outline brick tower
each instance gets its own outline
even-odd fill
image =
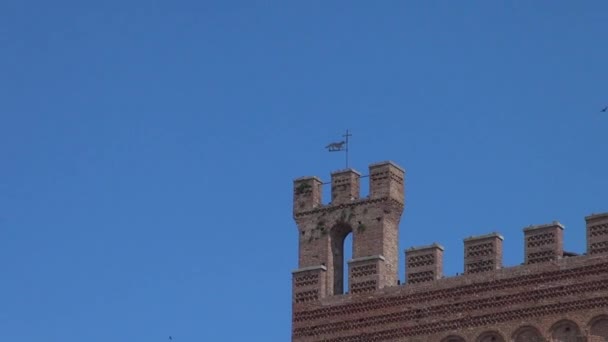
[[[344,240],[349,233],[353,233],[353,259],[349,261],[349,293],[371,292],[384,287],[397,285],[398,263],[398,227],[404,204],[404,170],[390,161],[369,166],[370,188],[370,196],[364,199],[359,198],[361,173],[351,169],[337,171],[331,174],[331,204],[322,205],[321,190],[322,181],[312,176],[294,180],[294,215],[299,231],[299,268],[294,274],[294,299],[296,303],[303,303],[343,293],[343,271]]]
[[[401,283],[398,278],[398,229],[404,206],[404,169],[390,161],[369,165],[369,174],[364,176],[352,169],[336,171],[331,176],[331,202],[325,205],[322,200],[322,181],[314,176],[295,179],[293,213],[298,228],[299,244],[299,266],[293,273],[293,293],[292,342],[365,342],[369,341],[420,342],[465,342],[608,341],[608,213],[586,216],[587,252],[582,254],[563,251],[564,226],[558,222],[524,227],[524,264],[507,268],[502,264],[503,237],[497,232],[464,239],[463,274],[451,277],[443,277],[444,248],[436,243],[405,249],[406,282]],[[344,266],[344,239],[352,233],[353,248],[352,259]],[[369,196],[360,198],[360,178],[369,176]],[[347,267],[349,291],[344,293],[343,275]]]

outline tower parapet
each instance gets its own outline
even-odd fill
[[[298,213],[308,211],[318,207],[322,204],[322,181],[316,177],[302,177],[294,180],[293,203],[293,210],[294,216]]]
[[[333,172],[331,175],[331,196],[332,194],[331,204],[334,205],[351,202],[359,199],[360,193],[360,180],[361,174],[357,171],[353,169],[346,169]]]
[[[386,161],[369,165],[370,189],[370,198],[390,198],[404,204],[404,180],[405,170],[396,164],[390,161]]]

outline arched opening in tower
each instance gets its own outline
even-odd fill
[[[349,224],[342,222],[339,223],[331,229],[331,241],[333,273],[333,295],[339,295],[345,293],[345,288],[348,284],[348,275],[345,271],[347,262],[352,256],[352,229]]]
[[[343,265],[346,265],[343,272],[343,293],[347,292],[349,288],[349,281],[348,283],[349,276],[349,272],[346,268],[348,267],[348,260],[352,260],[353,242],[353,236],[352,232],[345,237],[344,242]]]

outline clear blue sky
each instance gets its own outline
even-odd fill
[[[322,149],[348,128],[352,130],[352,166],[366,173],[368,163],[390,159],[407,168],[407,205],[401,225],[400,249],[436,241],[446,246],[446,275],[462,272],[462,238],[499,230],[505,237],[505,265],[517,265],[523,261],[522,227],[558,220],[565,224],[566,249],[584,253],[584,215],[608,210],[608,113],[599,113],[608,102],[608,3],[604,1],[286,1],[0,1],[0,340],[13,342],[54,341],[71,342],[166,341],[171,334],[176,342],[211,341],[289,341],[291,313],[291,271],[297,267],[297,231],[291,215],[293,178],[314,174],[328,180],[330,172],[343,167],[343,156]]]

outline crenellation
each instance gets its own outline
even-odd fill
[[[406,268],[406,283],[411,284],[433,281],[442,278],[443,268],[443,255],[444,247],[436,243],[430,244],[432,245],[412,247],[405,250]]]
[[[377,163],[369,165],[369,174],[370,198],[383,198],[387,197],[404,204],[404,186],[405,170],[390,160],[385,162]]]
[[[295,270],[292,272],[293,276],[292,279],[293,297],[292,301],[295,303],[303,303],[316,301],[326,296],[326,286],[325,282],[327,267],[320,265],[322,266],[317,266],[307,267]]]
[[[585,217],[587,238],[587,254],[608,254],[608,213],[604,213],[602,214],[595,214]]]
[[[296,213],[309,211],[322,205],[322,181],[317,177],[302,177],[294,180],[294,197],[293,206],[294,218]]]
[[[548,224],[535,225],[524,228],[525,241],[524,250],[526,264],[541,263],[555,261],[562,258],[564,254],[563,245],[563,231],[565,227],[560,223],[556,221]]]
[[[464,274],[486,272],[499,269],[502,267],[502,243],[504,239],[502,236],[495,232],[489,234],[469,237],[464,240],[465,269]]]
[[[347,169],[334,172],[331,175],[331,193],[332,197],[331,204],[334,205],[344,203],[348,203],[359,199],[360,195],[360,182],[361,174],[357,171],[353,169]]]
[[[563,225],[556,221],[524,228],[524,264],[503,267],[503,237],[497,232],[464,238],[464,274],[444,278],[443,273],[444,248],[437,243],[405,249],[405,264],[406,281],[402,286],[397,278],[398,228],[404,206],[404,170],[392,162],[382,162],[369,166],[370,194],[364,198],[359,195],[361,174],[352,168],[331,173],[332,198],[329,204],[322,204],[321,191],[322,181],[316,177],[305,177],[294,180],[294,213],[299,235],[299,269],[293,271],[292,284],[293,323],[292,340],[296,342],[345,342],[390,341],[411,342],[434,341],[446,342],[565,341],[573,340],[608,341],[608,213],[585,216],[587,232],[587,253],[581,254],[563,251]],[[353,241],[352,260],[344,261],[344,240],[351,233]],[[343,280],[346,267],[348,272],[348,292],[344,293]]]
[[[349,293],[354,294],[359,294],[373,292],[386,285],[386,281],[380,278],[384,275],[385,259],[382,255],[374,255],[376,256],[371,256],[348,260],[349,268]]]

